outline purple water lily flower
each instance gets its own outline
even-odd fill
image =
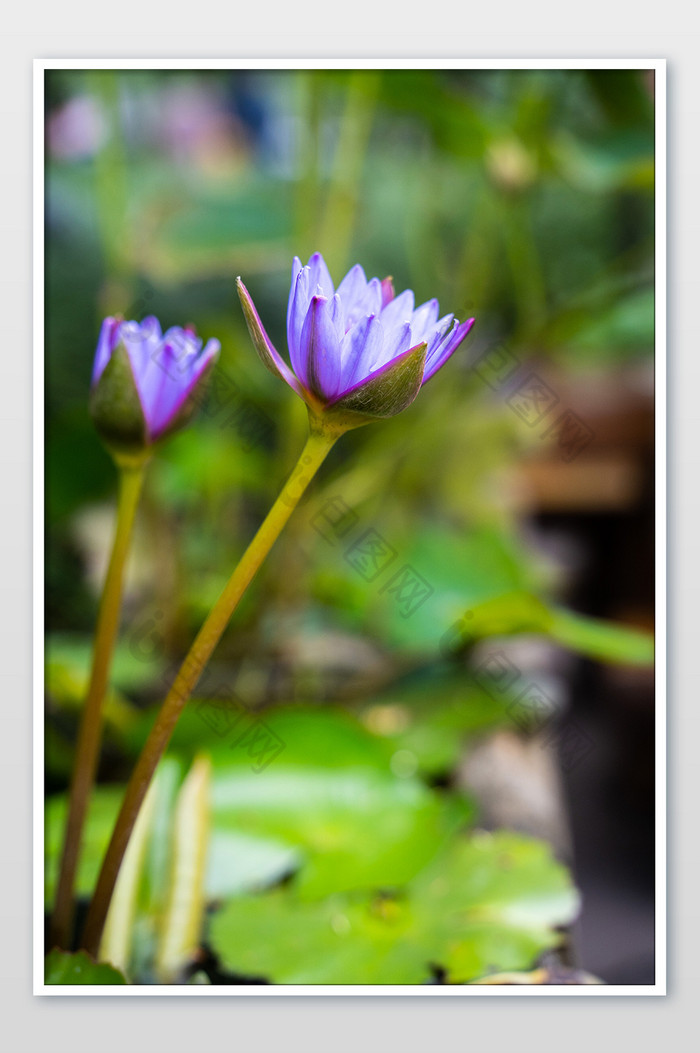
[[[140,323],[107,317],[102,324],[95,357],[92,379],[91,409],[97,425],[107,442],[128,448],[148,446],[185,423],[194,408],[195,392],[211,370],[220,350],[219,341],[211,338],[204,347],[192,328],[173,327],[162,333],[158,320],[150,315]]]
[[[335,288],[321,253],[314,253],[306,267],[295,256],[287,313],[287,332],[291,369],[278,353],[266,333],[248,291],[238,278],[238,289],[251,336],[265,365],[299,394],[316,414],[334,410],[359,414],[366,418],[392,416],[414,400],[421,386],[438,371],[466,337],[474,323],[473,317],[460,324],[451,313],[439,318],[438,300],[433,299],[415,308],[413,291],[407,290],[395,297],[392,280],[367,279],[361,265],[355,265]]]

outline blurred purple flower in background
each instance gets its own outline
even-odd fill
[[[102,324],[95,357],[92,379],[92,411],[97,425],[107,442],[140,447],[149,445],[184,424],[194,408],[194,392],[205,379],[218,356],[220,343],[211,338],[204,347],[192,328],[172,327],[163,334],[158,320],[151,315],[140,323],[107,317]]]
[[[439,318],[439,303],[435,298],[415,308],[413,291],[407,290],[395,297],[392,280],[367,279],[361,265],[355,265],[335,288],[322,255],[316,252],[305,267],[295,256],[287,313],[287,332],[291,370],[278,353],[266,333],[247,290],[238,278],[239,293],[252,339],[266,367],[280,377],[317,412],[334,408],[349,409],[371,416],[390,416],[409,405],[425,382],[437,372],[467,336],[474,323],[473,317],[460,324],[451,313]]]
[[[47,117],[46,128],[47,151],[52,157],[66,161],[78,161],[95,156],[104,144],[108,130],[107,120],[98,100],[89,95],[77,95],[55,110]]]

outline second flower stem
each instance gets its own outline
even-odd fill
[[[74,904],[74,889],[84,823],[90,795],[96,774],[102,730],[102,708],[119,620],[124,566],[129,548],[135,514],[144,477],[144,465],[119,468],[119,491],[116,526],[112,550],[99,608],[93,651],[91,674],[76,747],[63,849],[51,929],[51,944],[69,950],[72,936]]]
[[[241,598],[278,537],[306,488],[333,445],[338,436],[313,429],[293,472],[234,571],[195,639],[162,706],[129,781],[124,798],[102,866],[87,917],[81,946],[96,957],[111,898],[129,839],[149,785],[178,720]]]

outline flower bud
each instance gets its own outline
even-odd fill
[[[157,318],[147,317],[140,323],[108,317],[103,321],[94,363],[90,401],[90,412],[101,438],[113,454],[123,460],[141,458],[153,444],[183,426],[190,418],[203,397],[206,381],[221,348],[218,341],[210,339],[204,348],[192,329],[175,327],[163,334]]]

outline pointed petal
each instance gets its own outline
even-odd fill
[[[284,381],[300,395],[301,388],[296,378],[279,354],[270,340],[262,324],[252,300],[243,282],[238,278],[236,283],[239,296],[249,332],[254,345],[262,362],[269,371]]]
[[[437,321],[439,312],[439,304],[437,299],[431,299],[414,310],[411,320],[412,330],[417,339],[423,339],[427,337],[428,332]]]
[[[147,334],[149,338],[155,338],[155,340],[159,340],[163,337],[159,320],[154,316],[146,316],[141,323],[141,329]]]
[[[295,256],[292,264],[291,283],[288,301],[287,316],[287,326],[288,334],[290,325],[294,295],[296,287],[296,283],[298,275],[302,268],[302,265],[299,257]]]
[[[348,411],[362,415],[381,418],[391,417],[405,408],[414,400],[421,386],[425,360],[426,344],[422,343],[405,352],[348,390],[341,393],[331,404],[329,408]]]
[[[369,314],[379,314],[382,309],[382,302],[383,298],[382,285],[379,279],[375,277],[371,279],[368,284],[366,297],[364,303],[365,312]]]
[[[111,316],[104,319],[100,330],[94,362],[91,385],[95,386],[103,372],[119,339],[118,331],[121,324],[120,320]]]
[[[426,368],[440,347],[448,336],[451,327],[454,319],[454,315],[450,314],[440,319],[434,328],[427,340]]]
[[[395,298],[395,291],[393,283],[393,277],[388,276],[381,281],[382,297],[382,309]]]
[[[329,299],[334,295],[335,289],[327,266],[321,254],[322,253],[316,252],[311,257],[308,265],[310,273],[310,291],[311,295],[318,295],[318,289],[320,288],[322,296]]]
[[[430,363],[426,363],[425,374],[423,383],[426,383],[445,363],[457,349],[471,330],[475,322],[475,318],[471,318],[460,324],[458,323],[442,345],[438,348]]]
[[[341,381],[342,389],[347,389],[370,373],[373,365],[382,354],[383,346],[383,327],[377,315],[369,315],[355,324],[345,336],[341,346]]]
[[[372,368],[366,372],[370,372],[389,363],[409,349],[414,344],[411,325],[407,322],[402,325],[394,328],[389,334],[384,336],[381,358],[370,363]]]
[[[363,304],[366,296],[368,283],[364,270],[360,264],[356,264],[345,276],[339,284],[337,291],[343,305],[345,317],[350,317],[353,311]]]
[[[308,313],[311,297],[311,291],[310,287],[311,275],[309,267],[303,267],[298,273],[289,316],[288,329],[288,344],[292,369],[302,384],[306,384],[305,359],[301,352],[301,336],[304,322]]]
[[[149,436],[152,440],[164,431],[169,421],[182,389],[183,376],[179,375],[186,366],[178,359],[178,352],[173,341],[165,339],[157,357],[152,374],[147,378],[148,388],[144,390],[144,378],[137,378],[137,384],[144,409]]]
[[[413,312],[414,302],[414,293],[410,290],[406,290],[392,300],[391,300],[381,313],[381,319],[386,331],[389,331],[390,327],[411,320]]]
[[[334,397],[340,385],[340,345],[336,328],[332,319],[329,301],[322,296],[313,296],[302,331],[300,353],[305,363],[305,373],[308,388],[321,399],[328,400]]]
[[[213,367],[220,352],[219,340],[210,339],[201,354],[188,363],[188,376],[182,379],[175,387],[164,385],[158,404],[154,407],[149,427],[153,440],[157,439],[164,431],[171,431],[182,426],[190,417],[197,404],[192,398],[193,392],[203,381]]]
[[[336,293],[331,300],[329,306],[331,320],[335,326],[339,342],[341,342],[345,336],[344,319],[344,313],[339,293]]]

